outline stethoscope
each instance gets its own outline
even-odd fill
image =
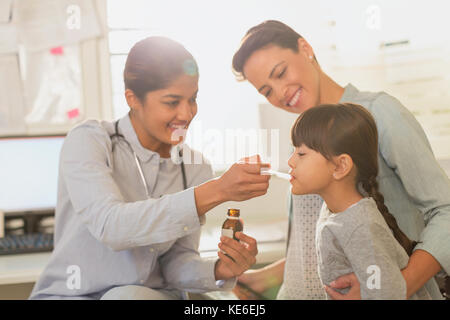
[[[148,188],[142,168],[139,161],[136,153],[129,142],[127,141],[123,135],[118,132],[118,125],[119,121],[118,119],[115,123],[115,133],[109,136],[112,142],[112,152],[114,152],[115,143],[113,142],[113,138],[122,138],[123,141],[125,141],[129,148],[132,152],[136,163],[137,168],[146,192],[147,198],[150,198],[150,196]],[[182,155],[182,151],[180,148],[179,153],[179,154],[181,161],[180,165],[181,167],[183,183],[183,188],[187,190],[187,184],[186,179],[185,168],[184,163],[182,159],[183,153]]]

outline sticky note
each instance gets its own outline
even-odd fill
[[[78,108],[74,108],[76,109],[69,110],[67,113],[68,118],[71,119],[75,118],[79,116],[79,110]]]
[[[62,55],[64,54],[63,49],[63,47],[59,46],[61,47],[55,47],[50,49],[50,53],[53,55]]]

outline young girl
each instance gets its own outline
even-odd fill
[[[323,285],[328,285],[342,275],[354,272],[359,281],[362,299],[407,299],[406,283],[400,270],[407,266],[409,256],[417,243],[412,241],[400,230],[394,217],[388,210],[384,203],[384,198],[378,190],[377,176],[378,172],[378,135],[375,122],[369,111],[358,105],[346,103],[323,105],[309,109],[298,118],[292,129],[292,141],[296,149],[289,161],[292,177],[291,181],[293,194],[318,194],[325,200],[316,227],[316,247],[319,275]],[[409,299],[432,299],[423,286]],[[345,293],[347,289],[341,289],[341,293]]]

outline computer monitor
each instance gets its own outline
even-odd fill
[[[6,213],[11,212],[22,212],[52,210],[56,207],[59,158],[61,148],[65,137],[63,136],[41,136],[37,137],[0,138],[0,210]]]

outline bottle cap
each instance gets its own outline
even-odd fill
[[[230,216],[239,216],[240,214],[240,209],[229,208],[228,211],[227,215],[228,214]]]

